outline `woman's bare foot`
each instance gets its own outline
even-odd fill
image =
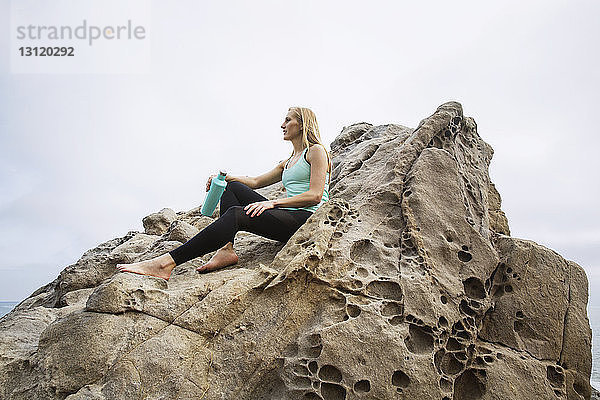
[[[158,277],[168,281],[172,271],[175,266],[175,262],[168,252],[163,255],[149,260],[128,264],[117,264],[116,268],[121,272],[127,272]]]
[[[236,264],[240,260],[234,251],[232,242],[228,242],[228,243],[217,251],[209,261],[209,262],[200,267],[196,269],[199,272],[203,273],[212,271],[232,265]]]

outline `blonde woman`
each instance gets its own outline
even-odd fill
[[[240,230],[254,233],[277,241],[286,242],[310,216],[325,202],[329,200],[329,178],[331,171],[330,155],[322,144],[315,114],[309,108],[291,107],[288,112],[282,125],[283,139],[291,142],[293,149],[291,156],[278,164],[274,169],[258,177],[236,176],[227,175],[225,179],[228,183],[220,201],[220,217],[183,245],[163,255],[150,260],[129,264],[117,264],[119,271],[155,276],[168,280],[174,267],[195,258],[217,250],[209,262],[198,268],[197,272],[208,272],[238,263],[238,258],[233,247],[235,235]],[[270,201],[253,190],[273,184],[282,180],[288,197]],[[212,175],[207,182],[207,191],[213,177]]]

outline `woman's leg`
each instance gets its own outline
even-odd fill
[[[220,214],[223,215],[230,207],[237,206],[243,206],[255,202],[267,200],[267,199],[243,183],[237,182],[229,182],[220,200]],[[240,260],[233,248],[233,240],[227,243],[222,247],[218,249],[208,262],[197,269],[200,272],[207,272],[235,264]]]
[[[305,210],[287,210],[274,208],[266,211],[260,215],[270,215],[274,218],[269,218],[256,220],[257,216],[251,218],[244,213],[241,214],[240,229],[279,241],[287,241],[291,236],[313,213]],[[244,184],[239,182],[229,182],[221,198],[220,205],[220,212],[222,216],[232,207],[239,206],[243,207],[254,202],[269,200]],[[284,225],[280,227],[277,221]]]
[[[283,242],[287,241],[312,213],[304,210],[295,210],[271,209],[264,211],[261,215],[252,217],[246,214],[243,206],[230,206],[223,215],[183,245],[169,252],[174,261],[178,265],[218,249],[230,242],[233,243],[235,235],[238,231],[245,231]]]
[[[208,271],[224,266],[234,264],[238,261],[232,246],[236,233],[241,230],[249,232],[283,242],[287,241],[293,234],[310,216],[312,212],[301,210],[270,209],[265,211],[259,216],[251,217],[247,215],[244,206],[253,202],[268,200],[245,185],[238,182],[230,182],[227,187],[221,199],[221,217],[208,226],[184,244],[164,255],[151,260],[133,264],[116,266],[123,272],[130,272],[158,276],[168,280],[171,272],[174,267],[195,258],[219,249],[211,261],[198,271]]]
[[[140,274],[156,276],[168,280],[173,269],[176,265],[182,262],[176,263],[170,253],[167,253],[153,259],[129,264],[117,264],[117,268],[122,272],[130,272]],[[266,200],[266,198],[242,183],[236,182],[229,182],[221,198],[220,205],[221,214],[225,214],[226,210],[233,206],[244,206],[253,202]],[[208,268],[213,269],[237,263],[238,258],[233,249],[233,238],[232,242],[226,243],[213,257],[209,263],[205,265]]]
[[[237,182],[229,182],[224,191],[220,201],[220,215],[224,215],[229,208],[233,206],[245,206],[251,203],[269,200],[243,183]]]
[[[229,182],[226,187],[224,192],[220,200],[220,213],[222,217],[231,207],[240,206],[245,206],[253,202],[264,201],[267,199],[243,183],[237,182]],[[208,263],[199,268],[198,271],[208,270],[212,270],[217,268],[235,264],[239,259],[233,248],[233,244],[235,237],[235,232],[224,246],[220,247]],[[177,264],[184,263],[183,259],[188,259],[190,255],[179,255],[180,250],[175,250],[173,255],[177,260]],[[201,242],[203,238],[198,238],[197,242]],[[182,249],[182,251],[191,251],[188,249]]]

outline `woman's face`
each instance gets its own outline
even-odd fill
[[[292,111],[290,111],[286,116],[284,121],[281,127],[283,130],[284,140],[291,140],[301,134],[299,121],[297,120]]]

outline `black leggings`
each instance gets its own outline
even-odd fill
[[[246,214],[244,207],[250,203],[269,200],[240,182],[229,182],[220,200],[220,217],[184,244],[169,252],[177,265],[219,249],[229,242],[234,242],[235,234],[240,230],[249,232],[285,243],[313,213],[306,210],[291,210],[276,208],[265,210],[261,215],[252,217]]]

